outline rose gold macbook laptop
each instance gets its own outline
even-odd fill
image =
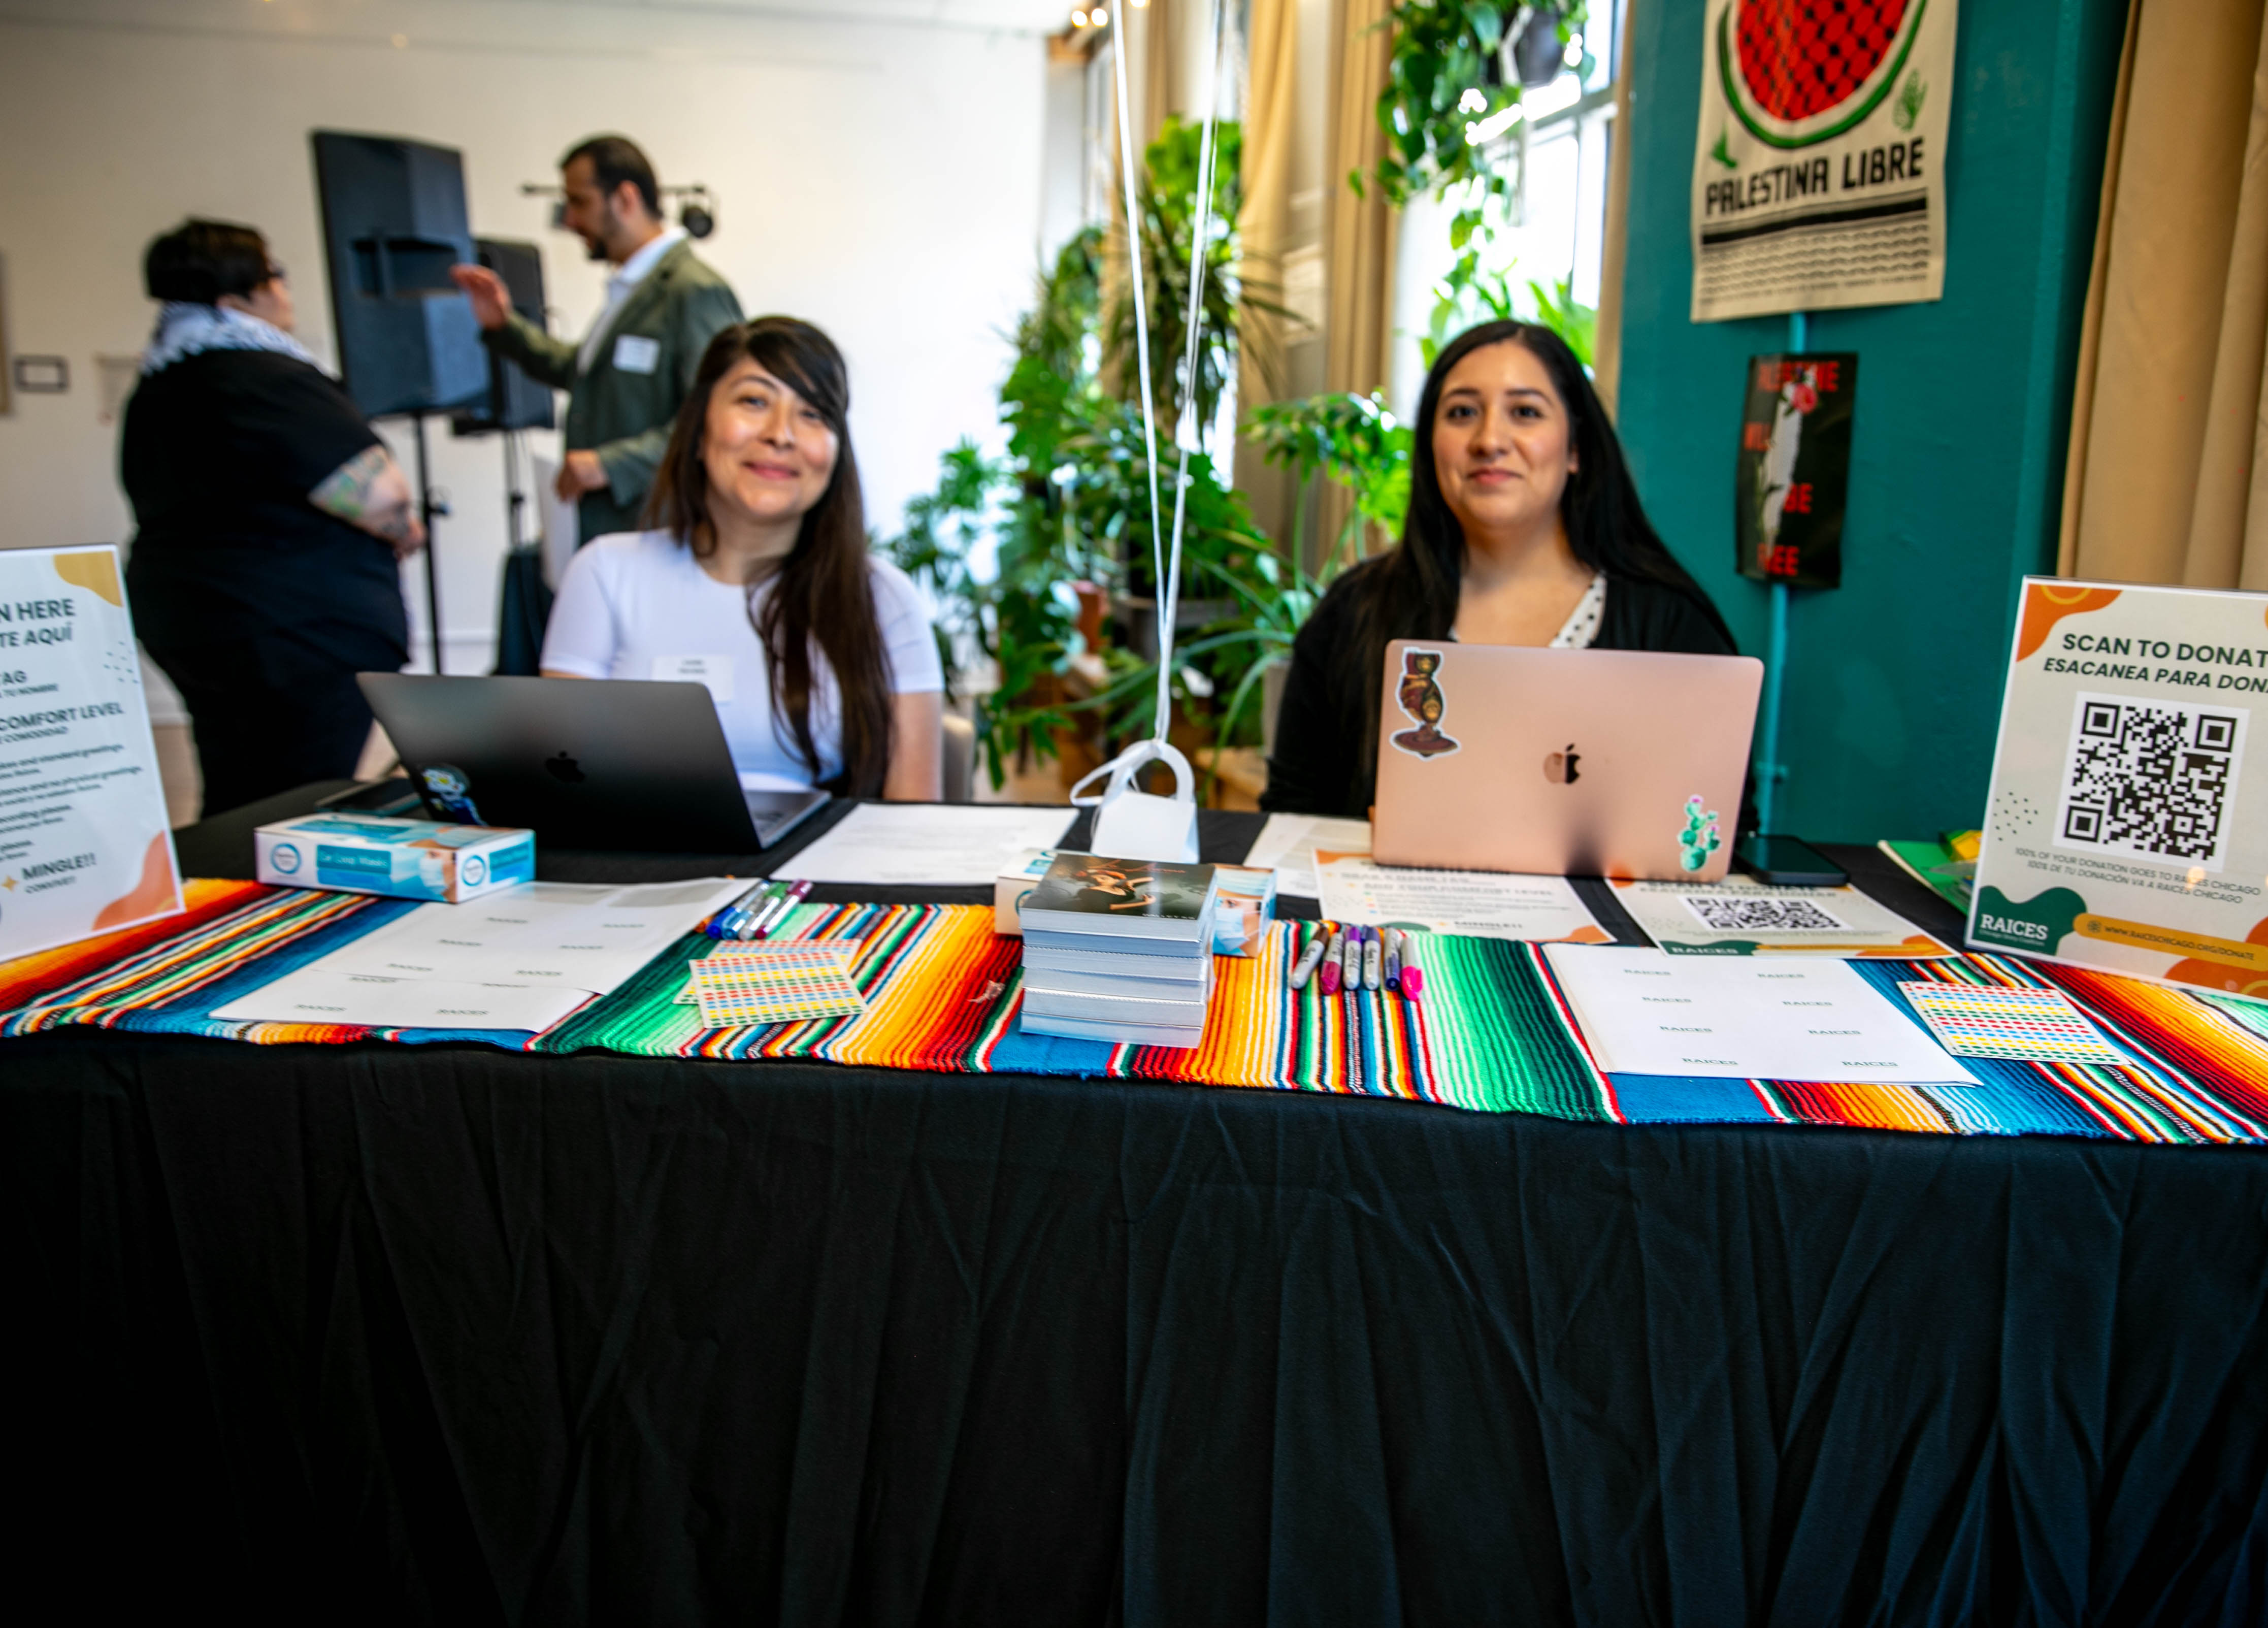
[[[1373,815],[1373,855],[1380,864],[1649,880],[1717,880],[1725,875],[1731,858],[1764,665],[1753,658],[1464,645],[1451,641],[1395,641],[1388,645]]]

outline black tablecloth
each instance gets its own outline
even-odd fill
[[[2262,1499],[2268,1484],[2268,1160],[2257,1152],[1760,1127],[1623,1128],[1346,1099],[1136,1084],[385,1047],[278,1047],[77,1033],[0,1042],[0,1245],[15,1579],[68,1598],[72,1616],[196,1603],[249,1620],[868,1623],[2248,1622],[2268,1614]],[[233,842],[224,820],[183,838],[191,871]],[[1933,926],[1927,908],[1844,852],[1870,887]],[[1254,829],[1209,818],[1209,848]]]

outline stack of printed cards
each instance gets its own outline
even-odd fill
[[[849,976],[856,944],[821,941],[755,946],[721,950],[688,964],[689,991],[700,1007],[705,1028],[741,1028],[850,1014],[865,1010],[865,1001]]]
[[[1955,1056],[2021,1061],[2051,1061],[2116,1064],[2127,1063],[2127,1056],[2106,1042],[2084,1015],[2060,992],[2047,989],[1911,980],[1898,984],[1902,994],[1947,1050]]]

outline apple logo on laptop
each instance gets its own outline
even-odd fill
[[[554,757],[545,760],[543,766],[546,771],[555,778],[565,784],[577,784],[584,781],[585,777],[574,758],[563,750]]]
[[[1554,784],[1571,785],[1580,778],[1579,763],[1580,755],[1574,750],[1574,743],[1571,742],[1565,751],[1548,754],[1543,763],[1543,773],[1547,781]]]

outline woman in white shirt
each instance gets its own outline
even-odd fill
[[[918,801],[939,797],[943,674],[928,617],[909,578],[867,552],[861,489],[847,424],[848,375],[839,350],[818,328],[776,315],[723,329],[708,348],[676,422],[644,516],[652,529],[597,537],[572,559],[551,615],[540,667],[547,677],[696,680],[709,685],[743,784],[756,789],[819,785],[842,795]]]

